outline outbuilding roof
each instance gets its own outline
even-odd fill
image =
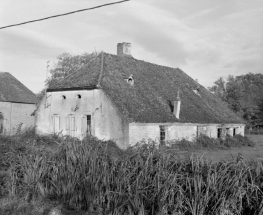
[[[0,103],[1,101],[8,102],[12,102],[33,104],[37,102],[36,95],[25,86],[13,76],[10,73],[6,72],[0,72]]]
[[[88,64],[58,83],[54,86],[49,88],[48,91],[59,91],[75,89],[101,88],[104,92],[111,100],[126,119],[130,122],[155,123],[167,123],[171,122],[192,123],[214,123],[218,124],[231,123],[244,123],[242,119],[235,115],[223,102],[201,85],[194,80],[181,70],[177,68],[172,68],[151,63],[136,59],[130,56],[126,57],[122,57],[115,55],[103,53],[98,56]],[[181,104],[180,119],[177,119],[172,112],[174,102],[177,98],[178,89],[180,93]],[[128,83],[127,79],[132,75],[134,81],[133,85]]]

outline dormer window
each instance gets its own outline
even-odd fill
[[[197,89],[193,89],[193,92],[197,95],[201,97],[201,96],[199,92],[199,88],[195,88]]]
[[[130,84],[132,87],[134,84],[134,80],[133,75],[131,75],[127,78],[129,79],[126,79],[128,84]]]
[[[63,94],[61,97],[62,100],[65,100],[66,98],[65,94],[64,96]]]

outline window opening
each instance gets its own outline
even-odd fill
[[[81,95],[79,93],[77,96],[77,99],[81,99]]]
[[[3,134],[4,132],[4,118],[2,113],[0,113],[0,134]]]
[[[65,94],[64,96],[63,94],[61,97],[62,100],[65,100],[66,98]]]
[[[236,134],[236,128],[233,128],[233,136],[237,135]]]
[[[165,135],[166,137],[165,130],[165,126],[160,126],[160,144],[163,145],[165,144]]]
[[[221,138],[222,136],[222,128],[218,128],[217,131],[217,138]]]

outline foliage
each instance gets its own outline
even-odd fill
[[[90,54],[88,53],[84,53],[80,55],[74,55],[74,56],[68,53],[63,53],[57,57],[57,61],[54,64],[49,70],[49,72],[51,76],[47,78],[46,83],[46,87],[49,87],[55,84],[55,83],[71,74],[80,68],[84,65],[88,64],[93,58],[97,56],[97,52],[94,52]],[[39,101],[41,100],[45,93],[45,89],[44,89],[38,93],[37,97]]]
[[[212,87],[208,89],[215,94],[219,98],[223,101],[227,103],[229,108],[242,117],[248,122],[248,125],[253,127],[259,125],[263,125],[263,97],[262,93],[263,89],[263,74],[255,74],[249,73],[249,74],[233,77],[235,76],[229,76],[225,81],[222,77],[217,80]]]
[[[2,186],[5,190],[5,195],[20,197],[29,203],[38,199],[55,200],[61,203],[64,207],[96,212],[100,214],[155,214],[159,213],[168,214],[193,214],[197,215],[229,213],[238,214],[259,214],[262,209],[261,203],[263,198],[262,171],[262,162],[245,163],[240,155],[235,161],[215,163],[199,158],[192,157],[188,160],[180,161],[175,156],[157,148],[155,143],[130,148],[125,151],[118,149],[112,141],[100,141],[92,137],[88,137],[82,141],[68,137],[60,138],[56,136],[40,137],[31,133],[29,138],[21,140],[17,138],[2,138],[3,143],[7,148],[1,156],[8,157],[8,169],[5,182]],[[210,141],[203,136],[196,141],[205,146]],[[22,147],[18,147],[19,142]]]

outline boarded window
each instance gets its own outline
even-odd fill
[[[52,117],[52,121],[53,133],[58,133],[60,130],[60,119],[59,115],[53,115]]]
[[[160,126],[160,144],[163,145],[165,144],[166,136],[165,130],[165,126]]]

